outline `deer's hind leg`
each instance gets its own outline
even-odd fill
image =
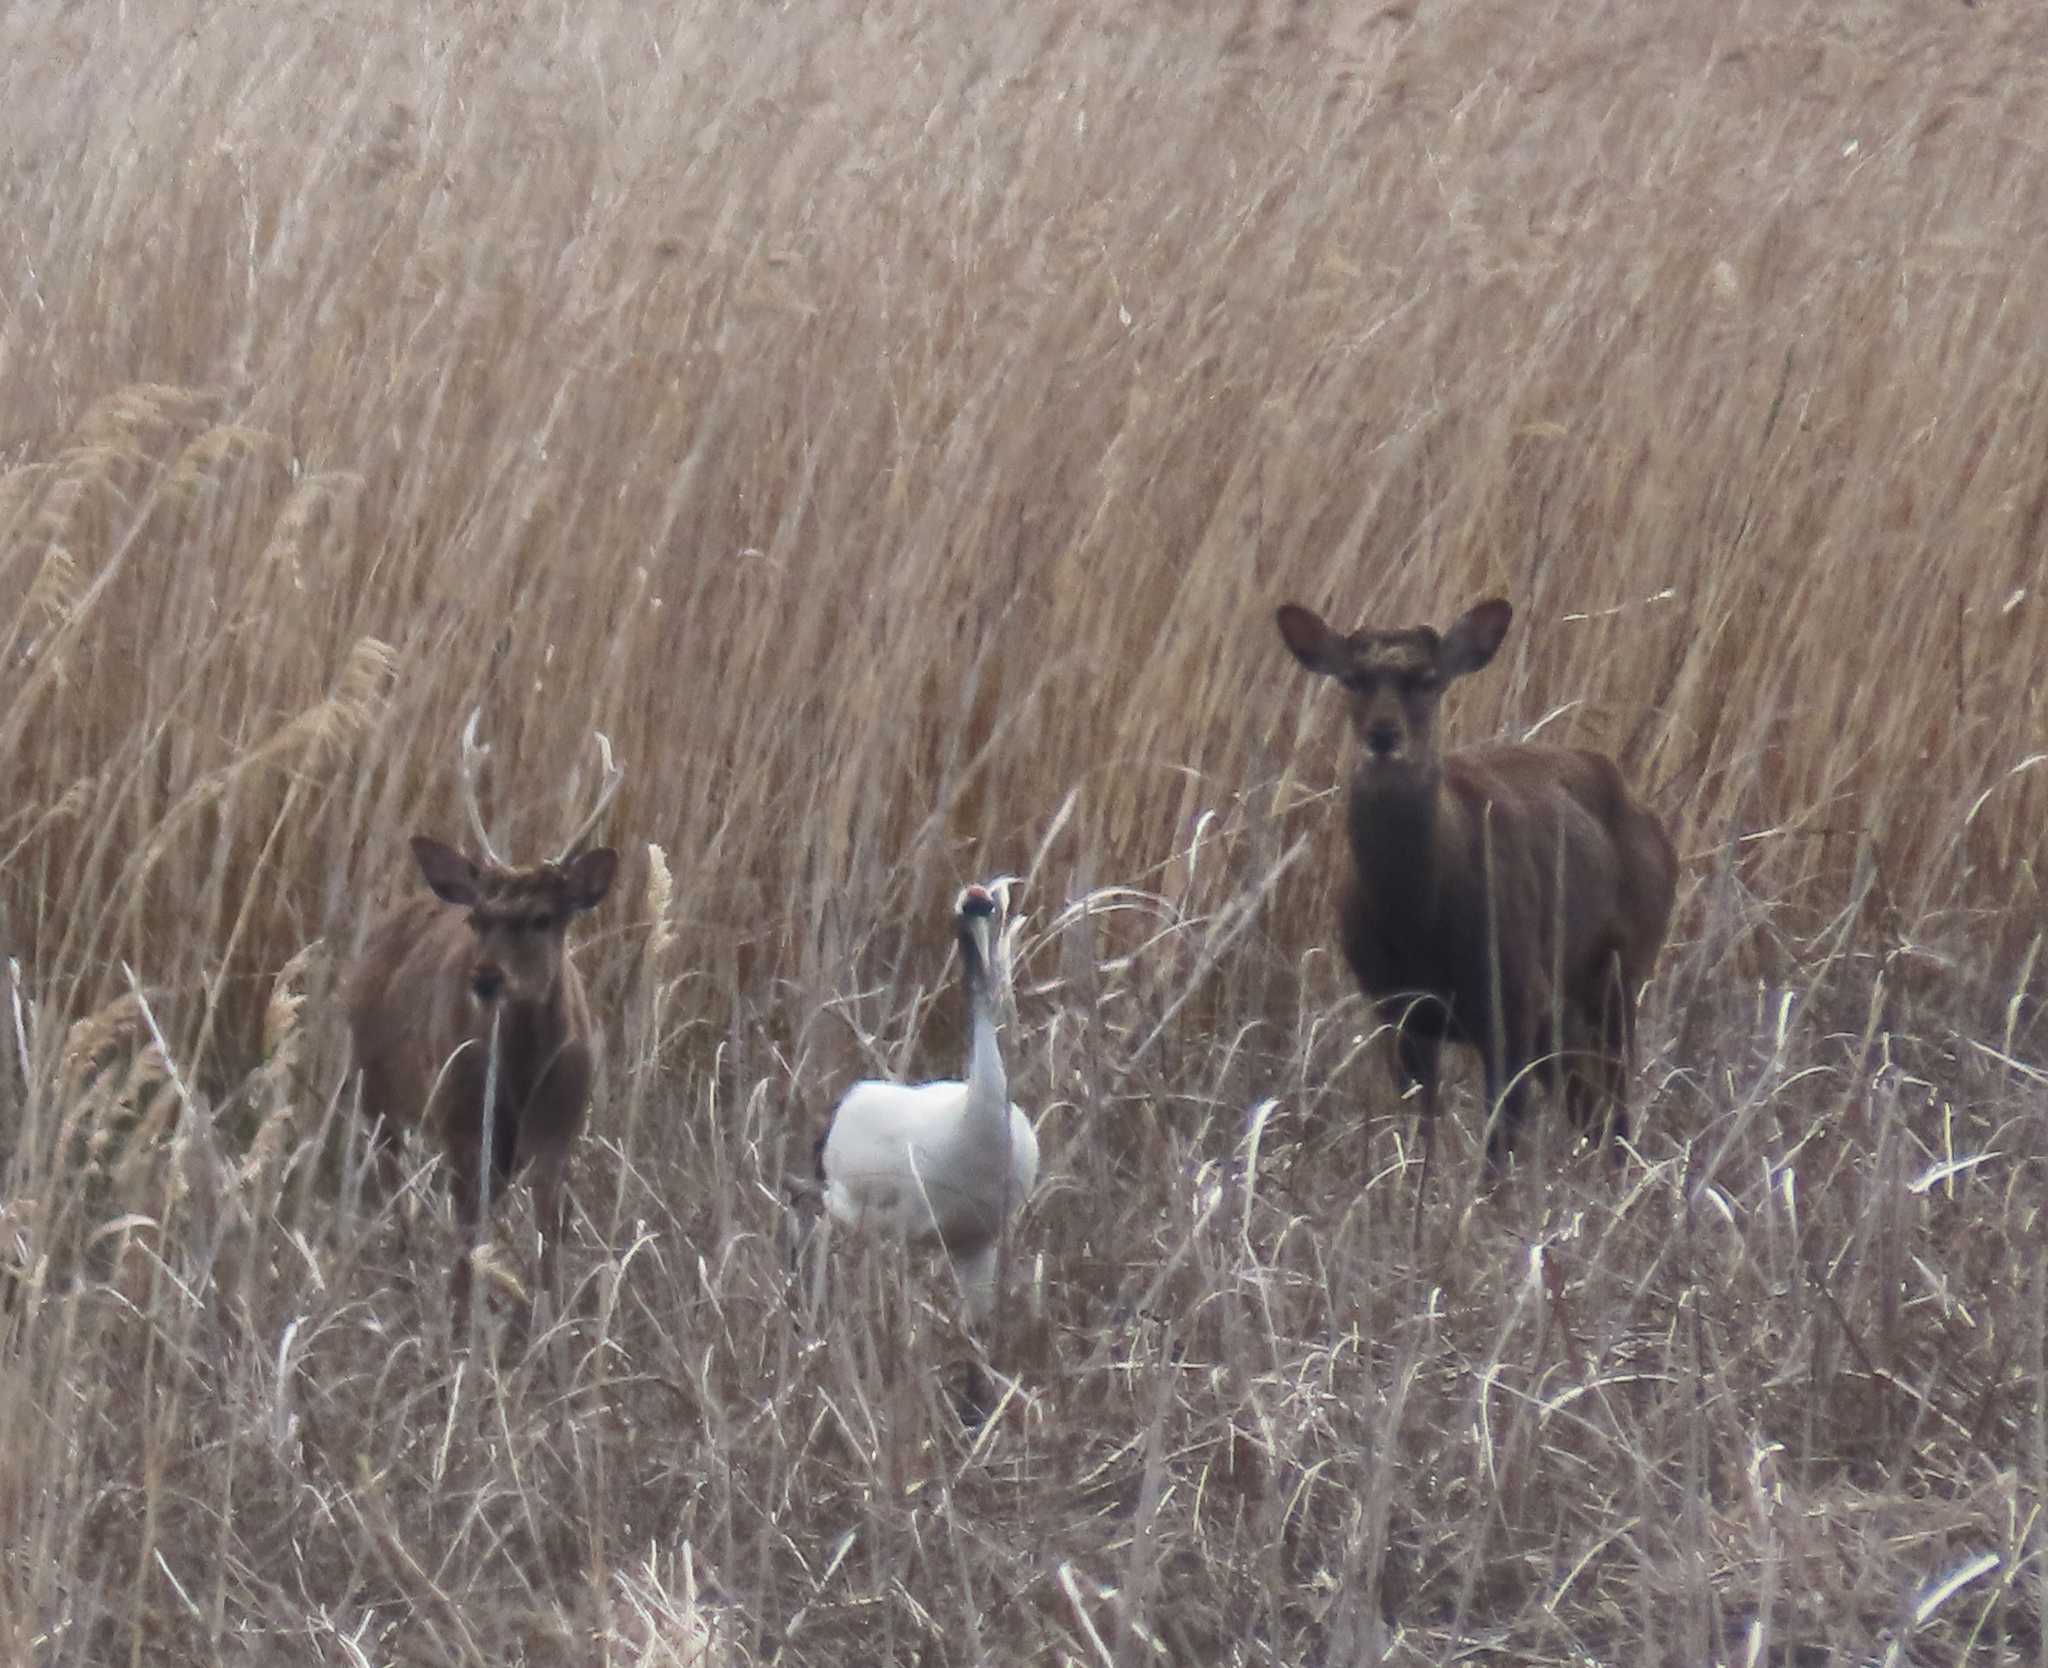
[[[366,1234],[375,1227],[377,1216],[388,1210],[396,1220],[397,1252],[402,1263],[409,1259],[411,1247],[411,1221],[404,1196],[406,1127],[394,1113],[399,1104],[390,1072],[375,1062],[365,1062],[358,1073],[356,1112],[366,1130],[367,1162],[345,1189],[353,1231]]]
[[[368,1133],[371,1163],[374,1170],[380,1205],[396,1198],[403,1182],[402,1149],[405,1132],[395,1110],[400,1103],[393,1074],[377,1059],[366,1059],[358,1067],[355,1085],[357,1096],[355,1109]]]
[[[1479,1017],[1479,1023],[1467,1025],[1466,1034],[1480,1055],[1485,1101],[1485,1158],[1489,1177],[1504,1175],[1516,1140],[1527,1115],[1534,1039],[1537,1033],[1521,992],[1503,975],[1497,1012],[1487,1001],[1470,1001],[1467,1010]]]
[[[1575,1125],[1619,1162],[1630,1131],[1628,1092],[1633,1075],[1635,1015],[1633,987],[1627,979],[1617,951],[1605,951],[1597,974],[1591,982],[1591,998],[1573,1018],[1565,1086],[1565,1105]]]
[[[412,1216],[417,1202],[406,1198],[404,1154],[405,1137],[403,1129],[387,1115],[376,1119],[370,1126],[371,1162],[375,1174],[371,1186],[375,1194],[374,1212],[390,1212],[396,1224],[396,1249],[401,1266],[410,1268],[412,1253]]]

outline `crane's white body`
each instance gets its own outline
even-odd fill
[[[958,1273],[969,1313],[979,1319],[993,1308],[1000,1232],[1034,1187],[1040,1162],[1036,1134],[1023,1111],[1011,1103],[998,1141],[969,1117],[969,1084],[958,1079],[912,1085],[870,1080],[855,1084],[838,1104],[824,1150],[825,1206],[837,1223],[918,1243],[940,1242]]]
[[[819,1156],[826,1208],[835,1223],[916,1242],[939,1242],[959,1277],[969,1319],[983,1319],[994,1309],[999,1245],[1004,1228],[1034,1187],[1040,1162],[1036,1135],[1025,1113],[1008,1100],[1006,1077],[989,1002],[988,950],[994,902],[983,888],[968,888],[957,907],[969,1017],[969,1048],[966,1078],[910,1085],[868,1079],[850,1088],[835,1110]]]

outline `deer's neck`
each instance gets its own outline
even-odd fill
[[[1350,839],[1359,889],[1376,917],[1392,926],[1407,922],[1424,923],[1435,915],[1441,878],[1442,782],[1440,771],[1398,773],[1373,768],[1359,773],[1353,782],[1348,809]]]
[[[530,1087],[548,1069],[568,1038],[570,1030],[562,985],[560,980],[546,998],[501,1002],[495,1015],[481,1015],[479,1039],[488,1048],[495,1016],[498,1054],[498,1070],[504,1083],[517,1092]]]

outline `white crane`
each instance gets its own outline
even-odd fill
[[[1024,1112],[1010,1102],[994,1013],[995,957],[1000,954],[999,915],[1006,883],[965,887],[954,906],[968,1024],[965,1078],[912,1085],[872,1080],[855,1083],[840,1100],[818,1149],[826,1209],[834,1222],[919,1243],[939,1242],[959,1280],[969,1324],[986,1319],[995,1307],[1000,1236],[1035,1184],[1039,1161],[1037,1138]]]

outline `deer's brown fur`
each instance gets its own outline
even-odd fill
[[[1625,1138],[1627,1088],[1633,1065],[1636,1001],[1665,938],[1675,895],[1676,855],[1659,819],[1631,796],[1614,761],[1596,752],[1550,746],[1499,743],[1443,754],[1436,735],[1436,712],[1447,683],[1490,662],[1512,617],[1505,600],[1478,603],[1442,635],[1428,627],[1340,634],[1305,607],[1286,605],[1277,614],[1282,637],[1303,666],[1339,680],[1363,751],[1350,786],[1347,815],[1352,870],[1339,913],[1342,948],[1365,994],[1394,1032],[1397,1075],[1422,1090],[1426,1118],[1436,1111],[1440,1049],[1446,1041],[1472,1046],[1481,1056],[1489,1105],[1498,1111],[1486,1141],[1490,1160],[1502,1163],[1522,1118],[1532,1075],[1562,1089],[1568,1110],[1584,1126],[1604,1103],[1608,1131]]]
[[[415,838],[413,855],[432,893],[394,906],[372,929],[348,981],[346,1007],[361,1079],[361,1111],[375,1126],[380,1164],[388,1182],[396,1177],[398,1143],[407,1130],[416,1129],[447,1159],[463,1241],[450,1285],[458,1329],[469,1316],[471,1250],[481,1218],[486,1086],[494,1021],[497,1035],[496,1092],[488,1123],[492,1196],[523,1171],[531,1181],[542,1232],[541,1283],[554,1289],[556,1249],[566,1223],[563,1170],[586,1115],[597,1036],[583,983],[566,954],[566,931],[575,916],[597,906],[611,886],[617,855],[609,848],[525,869],[475,863],[436,840]]]

